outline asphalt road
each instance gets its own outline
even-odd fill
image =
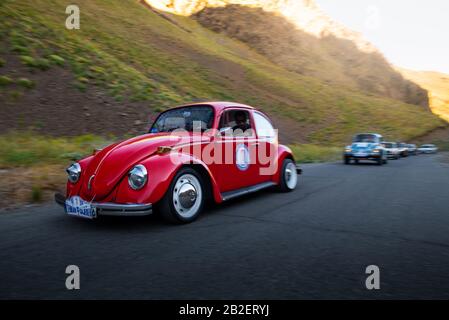
[[[282,299],[351,298],[449,298],[449,165],[438,162],[438,156],[422,155],[390,162],[385,166],[365,164],[347,166],[338,163],[306,166],[297,191],[287,194],[265,191],[208,210],[196,223],[180,226],[167,225],[157,217],[131,218],[109,218],[102,221],[88,221],[66,216],[55,204],[0,214],[0,298],[77,298],[196,299]],[[81,289],[69,291],[65,287],[65,267],[72,264],[79,266],[81,274]],[[380,290],[367,290],[365,286],[365,267],[374,264],[380,268]]]

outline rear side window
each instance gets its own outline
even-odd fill
[[[273,138],[275,137],[275,131],[270,121],[262,114],[258,112],[254,112],[253,117],[254,115],[254,120],[258,137]]]

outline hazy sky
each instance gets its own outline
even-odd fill
[[[428,70],[444,72],[449,74],[449,0],[443,0],[319,0],[315,0],[319,7],[335,20],[354,30],[362,33],[366,39],[373,43],[386,57],[389,61],[398,66],[416,70]]]

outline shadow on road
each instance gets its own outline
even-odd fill
[[[202,221],[208,220],[216,214],[225,210],[240,210],[239,206],[256,201],[267,201],[267,197],[279,193],[274,189],[267,189],[230,200],[220,204],[211,203],[206,206],[203,212],[196,221],[191,224],[185,225],[177,225],[166,222],[156,210],[152,215],[140,217],[101,216],[93,220],[69,216],[65,215],[63,220],[59,219],[56,220],[60,228],[66,228],[72,230],[75,228],[81,228],[82,230],[103,231],[117,231],[121,232],[125,230],[131,230],[136,231],[140,230],[149,232],[194,225],[198,224]]]

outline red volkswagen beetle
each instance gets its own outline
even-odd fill
[[[187,223],[196,219],[209,199],[218,203],[246,194],[274,186],[285,192],[292,191],[297,185],[297,174],[301,172],[296,166],[291,150],[277,142],[277,132],[266,115],[250,106],[228,102],[212,102],[185,105],[170,109],[159,114],[148,133],[109,146],[73,164],[67,169],[68,177],[66,197],[61,194],[55,194],[55,201],[63,206],[67,214],[88,218],[95,218],[99,215],[117,215],[126,216],[151,214],[154,208],[172,223]]]

